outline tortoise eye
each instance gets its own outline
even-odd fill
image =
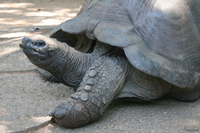
[[[42,41],[39,41],[34,44],[38,47],[43,47],[47,44],[46,43]]]

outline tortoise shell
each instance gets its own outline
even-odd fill
[[[109,45],[123,49],[128,61],[136,68],[150,75],[161,78],[174,85],[182,88],[191,87],[197,87],[200,83],[200,2],[196,0],[122,0],[87,0],[78,14],[75,18],[66,21],[56,27],[52,32],[50,36],[53,38],[70,43],[74,35],[85,35],[92,40],[97,40],[103,43],[109,44]]]

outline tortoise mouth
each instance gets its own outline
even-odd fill
[[[33,48],[26,47],[28,48],[23,48],[23,52],[26,54],[31,55],[42,57],[46,57],[46,55],[40,52],[41,51]]]

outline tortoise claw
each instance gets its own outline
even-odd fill
[[[56,106],[55,108],[48,112],[47,115],[53,117],[56,112],[58,109]]]
[[[62,118],[66,115],[67,111],[66,109],[62,107],[62,105],[55,107],[54,109],[50,111],[47,115],[55,118]]]

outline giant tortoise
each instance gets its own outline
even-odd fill
[[[40,68],[50,73],[50,76],[66,85],[74,87],[76,91],[66,102],[57,106],[49,113],[55,120],[61,126],[74,128],[82,126],[95,120],[102,114],[113,100],[118,99],[129,99],[133,101],[147,101],[160,98],[164,96],[183,101],[194,101],[198,99],[200,94],[200,0],[86,0],[81,10],[76,17],[60,24],[50,33],[50,38],[40,35],[36,35],[23,38],[21,48],[31,62]]]

